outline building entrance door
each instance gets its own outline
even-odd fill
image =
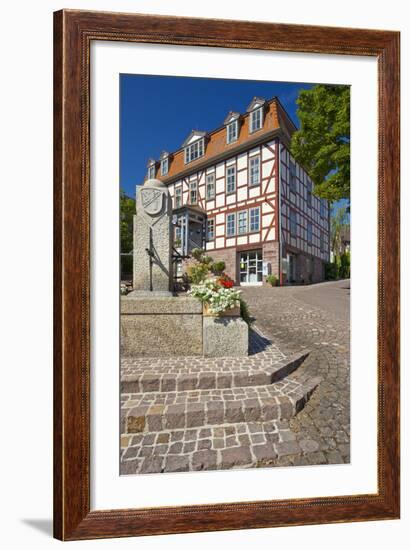
[[[263,280],[262,277],[262,250],[256,250],[254,251],[248,251],[240,253],[240,285],[261,285]]]

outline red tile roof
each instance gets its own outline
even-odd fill
[[[275,130],[282,129],[289,137],[296,128],[277,98],[275,97],[265,103],[265,111],[263,121],[263,126],[260,130],[251,133],[249,130],[249,113],[242,115],[239,120],[239,135],[237,140],[230,144],[226,144],[226,125],[222,126],[207,134],[205,141],[205,154],[201,157],[187,164],[184,161],[184,147],[170,155],[169,170],[167,176],[161,176],[159,161],[156,166],[156,178],[165,182],[169,180],[174,180],[179,174],[191,169],[224,153],[234,152],[238,147],[256,139]]]

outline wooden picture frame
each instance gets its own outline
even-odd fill
[[[399,32],[183,18],[130,14],[63,10],[54,14],[54,333],[54,536],[64,540],[237,529],[390,519],[398,518],[400,505],[399,480],[399,120]],[[376,57],[378,64],[378,153],[378,493],[370,494],[189,506],[118,510],[90,511],[90,245],[89,224],[90,164],[89,115],[90,47],[93,40],[117,41],[331,54],[343,54]]]

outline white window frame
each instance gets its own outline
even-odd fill
[[[260,155],[256,155],[249,158],[249,173],[250,177],[249,180],[249,184],[250,186],[259,185],[261,181],[261,164]],[[257,167],[258,165],[257,172],[256,173],[254,167],[252,165],[254,161],[257,161]],[[257,175],[257,180],[253,182],[253,178],[255,174],[255,172]]]
[[[211,200],[215,198],[215,173],[213,172],[206,175],[206,200]],[[209,192],[209,189],[211,186],[213,190],[211,195]]]
[[[168,174],[169,168],[169,159],[170,158],[166,157],[161,160],[161,175],[164,176]]]
[[[320,198],[320,214],[321,218],[325,219],[326,217],[326,199],[324,199]]]
[[[148,168],[148,172],[147,177],[148,175],[148,179],[154,179],[155,177],[155,165],[153,162]]]
[[[194,205],[198,204],[198,184],[197,180],[194,180],[189,182],[189,203],[190,205]],[[195,192],[195,201],[192,200],[192,193]]]
[[[208,218],[207,220],[206,237],[207,241],[213,241],[215,238],[215,218]],[[212,236],[210,236],[209,225],[210,227],[210,222],[212,222]]]
[[[226,194],[231,194],[235,193],[236,189],[236,165],[234,164],[226,167]],[[233,189],[230,190],[230,185],[233,185]],[[231,174],[229,173],[232,169],[233,171]]]
[[[226,134],[227,144],[233,143],[234,142],[238,140],[238,120],[235,120],[227,124],[226,130]],[[231,134],[231,132],[232,128],[233,130]]]
[[[308,221],[307,222],[307,242],[310,246],[312,244],[313,240],[313,226],[312,222]]]
[[[248,231],[248,211],[246,210],[242,210],[237,213],[237,234],[240,235],[246,234]],[[240,222],[243,217],[245,218],[245,224],[244,230],[241,230],[241,224]]]
[[[310,209],[312,206],[312,183],[308,181],[307,186],[307,205]]]
[[[290,235],[293,237],[297,237],[297,211],[294,209],[290,209],[289,214],[289,227]],[[294,216],[294,222],[293,219],[293,214]]]
[[[180,208],[182,205],[182,187],[179,187],[175,188],[175,208]]]
[[[235,236],[236,232],[236,214],[234,213],[228,213],[226,216],[226,236],[229,237]],[[229,231],[229,227],[233,228],[233,232]],[[233,222],[229,221],[233,219]]]
[[[289,166],[289,185],[290,191],[296,194],[297,192],[297,186],[296,167],[296,163],[291,160]]]
[[[320,252],[323,253],[325,252],[325,246],[324,231],[321,230],[320,233]]]
[[[260,108],[255,109],[250,112],[249,121],[249,129],[250,133],[252,133],[257,131],[261,129],[263,125],[263,115],[262,111],[263,107],[258,107]],[[257,121],[257,126],[256,124]]]
[[[187,164],[195,160],[196,160],[204,155],[204,138],[201,138],[186,146],[184,150],[184,158],[185,164]]]
[[[254,208],[250,208],[249,211],[249,231],[250,233],[254,233],[260,231],[261,223],[260,207],[256,207]],[[257,227],[253,227],[255,224],[255,220],[251,219],[254,217],[252,213],[257,212]]]

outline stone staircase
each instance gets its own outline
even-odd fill
[[[287,421],[300,411],[320,382],[320,378],[287,377],[301,365],[308,355],[306,350],[286,358],[276,347],[253,330],[250,337],[250,357],[208,359],[193,357],[123,359],[121,382],[121,411],[122,435],[121,474],[127,474],[222,469],[240,467],[257,467],[272,464],[283,451],[293,451],[288,447],[296,444],[290,436]]]

